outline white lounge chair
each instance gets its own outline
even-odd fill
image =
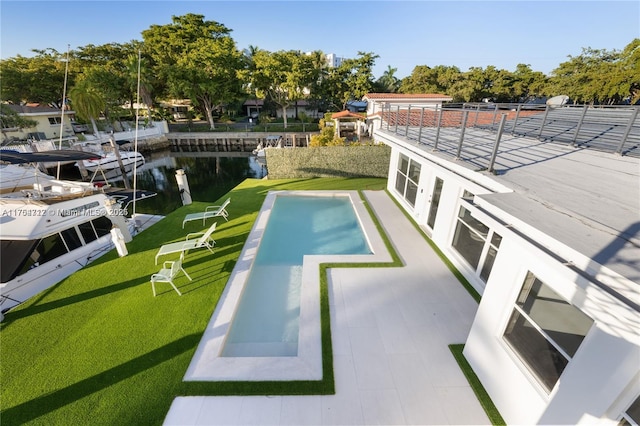
[[[155,263],[158,264],[158,256],[179,252],[184,253],[191,249],[206,248],[213,253],[213,248],[215,244],[215,240],[211,238],[211,234],[215,231],[217,222],[214,222],[208,230],[204,232],[193,233],[187,234],[185,241],[166,244],[161,246],[155,257]],[[197,236],[201,236],[196,239],[190,239]]]
[[[219,216],[223,217],[228,222],[228,213],[226,210],[226,208],[230,202],[230,198],[227,198],[222,205],[218,205],[210,206],[206,207],[205,212],[200,212],[188,214],[185,217],[182,224],[182,228],[184,229],[185,224],[190,221],[202,219],[204,227],[206,219]]]
[[[182,294],[175,285],[172,280],[178,276],[179,272],[183,272],[186,277],[191,281],[191,278],[183,268],[182,265],[184,255],[183,252],[180,256],[179,260],[173,261],[165,261],[161,270],[157,273],[152,275],[150,279],[152,286],[154,296],[155,298],[156,294],[155,283],[160,282],[168,282],[181,297]]]

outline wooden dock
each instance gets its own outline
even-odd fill
[[[182,133],[168,133],[166,136],[171,147],[180,152],[194,152],[203,151],[226,152],[252,152],[260,143],[265,144],[268,137],[278,136],[282,136],[283,140],[283,147],[307,147],[310,141],[311,135],[318,132],[224,132],[198,132]]]

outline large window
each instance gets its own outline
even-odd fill
[[[623,414],[621,419],[619,423],[620,426],[633,425],[640,425],[640,395]]]
[[[411,206],[415,206],[415,201],[416,199],[421,166],[420,164],[400,153],[400,157],[398,163],[396,178],[396,189],[405,199]]]
[[[485,225],[471,215],[471,212],[464,207],[461,207],[458,216],[452,246],[469,264],[476,272],[481,279],[486,282],[488,279],[502,239],[500,235],[492,231]]]
[[[552,390],[567,365],[578,349],[593,323],[592,319],[564,300],[553,290],[529,272],[518,297],[504,334],[504,339],[514,351],[527,368],[548,393]]]

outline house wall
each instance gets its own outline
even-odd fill
[[[307,108],[303,106],[298,106],[297,110],[298,114],[303,113],[313,118],[318,118],[322,115],[315,109]],[[292,106],[286,109],[286,113],[288,118],[296,118],[296,108]],[[282,108],[278,107],[276,110],[276,114],[277,118],[282,118],[283,116]]]
[[[53,118],[58,121],[61,117],[60,112],[55,115],[24,115],[24,118],[36,121],[37,125],[31,128],[26,128],[19,131],[10,132],[6,132],[7,137],[22,140],[26,140],[29,134],[30,133],[37,132],[44,133],[46,139],[52,139],[59,138],[60,126],[59,121],[56,125],[49,122],[49,118]],[[69,116],[65,115],[63,129],[63,136],[73,136],[74,133]]]
[[[388,190],[425,231],[448,258],[483,297],[465,345],[464,354],[508,425],[510,424],[617,424],[620,415],[640,393],[640,313],[619,300],[562,262],[556,254],[547,252],[504,224],[518,221],[500,220],[460,198],[465,189],[476,195],[510,191],[485,176],[462,168],[453,162],[440,159],[424,151],[419,152],[409,145],[390,136],[384,142],[392,146],[389,169]],[[566,301],[591,318],[594,323],[552,390],[547,392],[502,338],[528,271],[532,273]],[[470,211],[474,217],[503,238],[486,285],[478,274],[451,245],[461,204]],[[411,206],[395,188],[398,159],[402,153],[421,165],[415,207]],[[444,180],[437,217],[432,230],[427,225],[427,216],[435,175]],[[603,271],[609,275],[616,275],[611,271]],[[558,246],[558,252],[567,250]]]

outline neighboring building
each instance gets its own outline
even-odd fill
[[[317,108],[312,107],[306,100],[300,100],[295,103],[292,103],[286,110],[287,118],[295,118],[298,114],[303,113],[312,118],[316,119],[322,117],[322,113],[319,112]],[[258,99],[251,99],[246,101],[245,101],[243,105],[246,110],[247,114],[250,118],[256,118],[262,112],[264,105],[264,100]],[[282,118],[283,114],[283,109],[277,105],[275,107],[275,113],[277,118]]]
[[[12,141],[41,140],[60,139],[61,123],[63,118],[61,109],[35,104],[19,105],[7,104],[8,107],[24,118],[35,121],[37,123],[35,127],[20,129],[12,129],[11,131],[3,132],[4,137]],[[75,134],[73,126],[75,123],[75,112],[70,110],[64,112],[64,123],[62,127],[62,138],[72,138]]]
[[[262,110],[264,104],[264,100],[260,99],[249,99],[242,104],[246,111],[246,115],[252,119],[257,119]]]
[[[482,297],[463,352],[507,424],[591,424],[614,425],[623,420],[637,425],[640,421],[640,201],[640,113],[632,108],[558,107],[520,115],[520,108],[509,113],[510,120],[500,118],[505,111],[447,110],[448,125],[437,128],[420,108],[422,103],[381,112],[382,126],[375,131],[374,138],[392,147],[388,190]],[[367,100],[378,102],[379,97],[367,95]],[[488,124],[471,126],[469,122]]]
[[[340,66],[344,60],[344,58],[340,57],[333,53],[325,54],[326,58],[326,62],[328,67],[332,68],[336,68]]]
[[[380,127],[381,121],[381,115],[383,111],[405,109],[410,105],[416,110],[422,108],[434,109],[446,102],[450,102],[453,98],[449,96],[441,94],[409,94],[387,93],[368,93],[363,97],[362,101],[367,102],[367,121],[370,127],[376,129]]]
[[[184,120],[189,118],[188,113],[194,111],[191,100],[187,99],[172,99],[160,103],[160,107],[168,111],[172,116],[174,120]]]

